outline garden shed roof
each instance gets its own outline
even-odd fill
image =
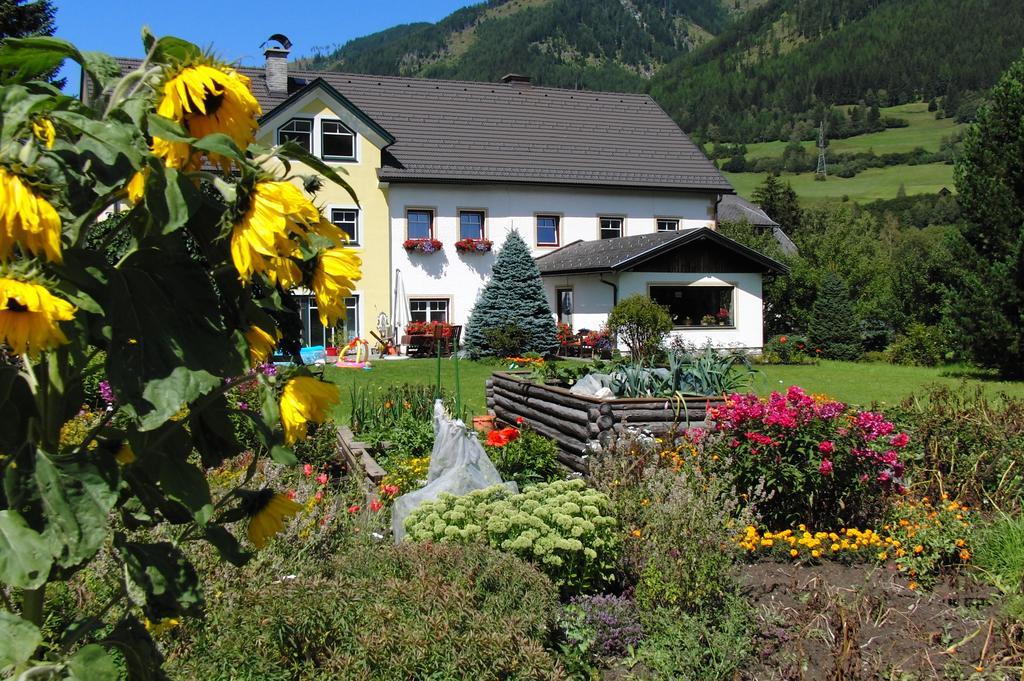
[[[788,267],[709,228],[696,228],[669,232],[663,232],[592,241],[577,241],[534,259],[542,275],[556,275],[626,271],[642,267],[645,263],[675,252],[702,255],[701,251],[715,250],[728,252],[733,261],[743,263],[744,269],[717,270],[722,271],[753,271],[787,273]]]

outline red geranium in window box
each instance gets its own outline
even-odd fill
[[[465,253],[485,253],[492,251],[493,243],[491,240],[483,238],[466,238],[455,242],[455,247],[458,252]]]
[[[422,321],[410,321],[406,327],[406,333],[410,335],[424,335],[433,336],[436,328],[440,329],[441,338],[450,338],[453,332],[452,325],[446,322],[430,321],[432,322]]]
[[[403,242],[403,247],[409,252],[417,251],[428,254],[440,250],[443,246],[442,242],[436,239],[409,239]]]

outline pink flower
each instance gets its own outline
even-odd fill
[[[904,447],[908,444],[909,440],[909,436],[904,432],[900,432],[892,437],[890,444],[894,447],[900,448]]]
[[[295,490],[291,490],[287,491],[286,495],[290,500],[294,500],[296,496],[296,494]]]
[[[311,476],[313,471],[311,464],[307,463],[303,465],[303,472],[306,477]]]
[[[322,500],[323,496],[323,492],[318,490],[314,495],[315,500],[319,502],[320,501]]]
[[[820,453],[826,454],[830,454],[834,452],[834,443],[829,440],[825,440],[819,444],[818,448]]]
[[[383,503],[378,499],[371,500],[370,507],[371,511],[376,513],[383,507]]]
[[[399,494],[399,488],[395,485],[387,484],[382,486],[381,490],[385,495],[393,497]]]
[[[819,466],[819,473],[824,476],[829,476],[833,471],[833,465],[831,461],[827,459],[823,459]]]
[[[730,440],[729,445],[730,447],[734,449],[739,447],[741,443],[738,439],[734,437]]]
[[[357,504],[353,505],[348,508],[348,513],[353,514],[359,512],[360,508],[361,507]]]
[[[321,474],[317,476],[316,480],[319,484],[324,485],[326,485],[328,481],[328,477],[326,473],[321,473]]]

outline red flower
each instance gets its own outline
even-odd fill
[[[370,507],[371,511],[376,513],[383,507],[383,503],[378,499],[371,500]]]
[[[819,451],[824,454],[831,454],[834,450],[834,444],[831,440],[827,440],[820,443],[818,447]]]
[[[909,436],[905,432],[901,432],[891,438],[890,444],[895,447],[901,448],[907,445],[909,441]]]
[[[291,490],[287,491],[286,495],[290,500],[294,500],[296,496],[296,492],[294,490]]]
[[[782,336],[780,336],[779,341],[780,343],[784,344],[788,341],[788,337],[784,335]]]
[[[400,490],[396,485],[390,484],[386,484],[381,487],[381,491],[386,495],[392,497],[397,496]]]
[[[487,444],[491,446],[502,447],[518,438],[519,432],[515,427],[508,427],[503,429],[491,431],[487,437]]]
[[[316,480],[319,484],[324,485],[326,485],[328,481],[328,477],[326,473],[321,473],[321,474],[317,476]]]
[[[348,513],[353,514],[359,512],[360,508],[359,504],[354,504],[348,508]]]
[[[313,471],[311,464],[307,463],[303,465],[303,472],[306,477],[311,476]]]
[[[321,501],[323,497],[323,492],[318,490],[315,494],[314,497],[317,502]]]
[[[520,416],[516,418],[516,424],[518,425],[522,425],[525,421],[524,417]]]
[[[824,476],[827,476],[831,474],[833,470],[833,466],[832,462],[827,459],[823,459],[820,464],[819,469],[819,473]]]

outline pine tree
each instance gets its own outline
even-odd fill
[[[836,273],[829,272],[824,277],[819,287],[817,297],[812,308],[809,329],[810,339],[823,358],[845,360],[856,360],[860,355],[860,344],[858,322],[846,284]]]
[[[11,37],[44,36],[52,36],[56,28],[54,23],[56,9],[50,0],[37,0],[26,4],[24,0],[0,0],[0,39]]]
[[[495,354],[498,349],[495,334],[514,337],[517,328],[522,337],[522,346],[518,352],[550,352],[556,344],[556,328],[552,312],[545,295],[539,271],[525,243],[517,232],[511,232],[507,238],[496,259],[490,279],[484,287],[471,313],[465,332],[465,346],[475,356]]]
[[[787,233],[791,235],[798,231],[803,218],[803,214],[796,194],[789,182],[784,183],[779,180],[778,176],[771,174],[766,177],[763,184],[755,189],[752,196],[754,202],[758,204],[767,215],[777,222]]]

